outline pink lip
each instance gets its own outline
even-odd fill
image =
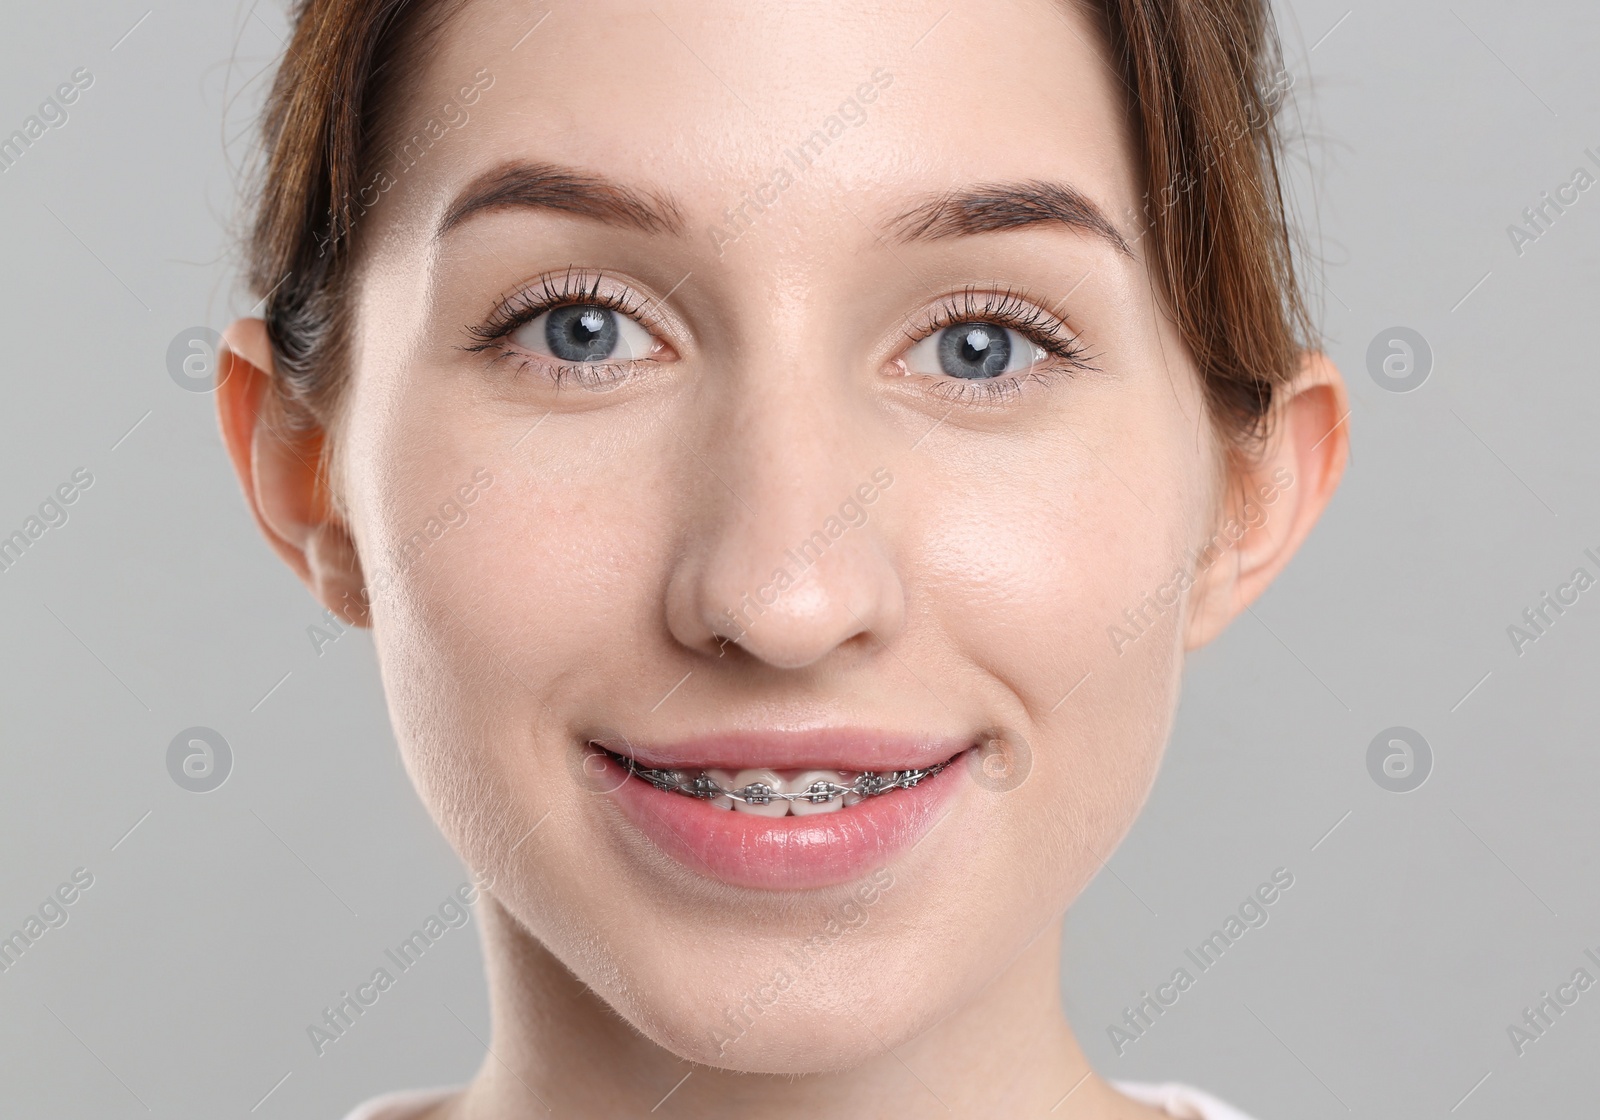
[[[734,886],[770,890],[795,890],[823,887],[851,881],[884,864],[919,842],[948,813],[945,805],[965,778],[960,760],[909,789],[894,790],[829,814],[772,818],[715,808],[700,799],[658,789],[628,773],[610,758],[604,758],[604,784],[627,819],[661,849],[693,871]],[[772,768],[900,769],[932,765],[963,749],[959,743],[944,754],[895,755],[896,764],[877,764],[854,748],[845,755],[804,751],[789,755],[761,755]],[[723,766],[747,765],[749,760],[729,761],[735,756],[701,753],[707,741],[695,741],[693,759],[723,760]],[[673,759],[640,750],[641,761],[670,763]]]

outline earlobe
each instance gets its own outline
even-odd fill
[[[223,439],[258,527],[280,557],[301,577],[322,605],[353,625],[368,625],[368,612],[360,561],[347,529],[333,510],[321,468],[324,433],[320,428],[308,432],[288,431],[277,412],[273,386],[274,356],[263,320],[241,318],[226,330],[218,368],[217,407]]]
[[[1348,458],[1347,397],[1342,377],[1331,361],[1321,352],[1308,352],[1295,379],[1277,392],[1267,440],[1259,455],[1231,467],[1216,533],[1200,544],[1185,640],[1186,649],[1195,649],[1209,642],[1266,589],[1308,536],[1336,490]]]

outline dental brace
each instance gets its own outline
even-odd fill
[[[763,782],[754,782],[737,789],[726,789],[704,773],[690,779],[683,771],[646,767],[628,757],[600,748],[633,776],[640,778],[658,789],[706,800],[724,797],[754,805],[765,805],[774,801],[803,802],[821,804],[852,794],[862,798],[873,797],[897,789],[909,789],[949,766],[948,760],[927,768],[899,770],[884,772],[861,772],[849,785],[819,779],[802,791],[792,793],[775,790]]]

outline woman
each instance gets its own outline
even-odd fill
[[[491,1054],[466,1088],[373,1101],[357,1117],[668,1116],[1237,1116],[1202,1093],[1107,1083],[1090,1071],[1058,1002],[1062,914],[1128,830],[1152,783],[1175,709],[1184,653],[1209,641],[1281,571],[1331,497],[1346,458],[1344,388],[1309,340],[1277,183],[1271,115],[1286,86],[1264,6],[1252,0],[1085,4],[1008,0],[953,12],[936,3],[794,6],[711,0],[573,4],[543,14],[503,0],[307,0],[265,112],[266,165],[248,261],[264,317],[234,323],[218,401],[227,444],[262,532],[326,607],[373,631],[398,742],[420,796],[480,883],[493,1016]]]

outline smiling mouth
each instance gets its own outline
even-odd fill
[[[879,771],[857,771],[822,769],[784,770],[761,768],[735,771],[717,768],[659,768],[647,766],[596,743],[590,743],[628,773],[659,789],[708,802],[713,808],[769,817],[814,815],[842,811],[865,800],[894,791],[913,787],[943,770],[954,761],[953,757],[924,768]]]

